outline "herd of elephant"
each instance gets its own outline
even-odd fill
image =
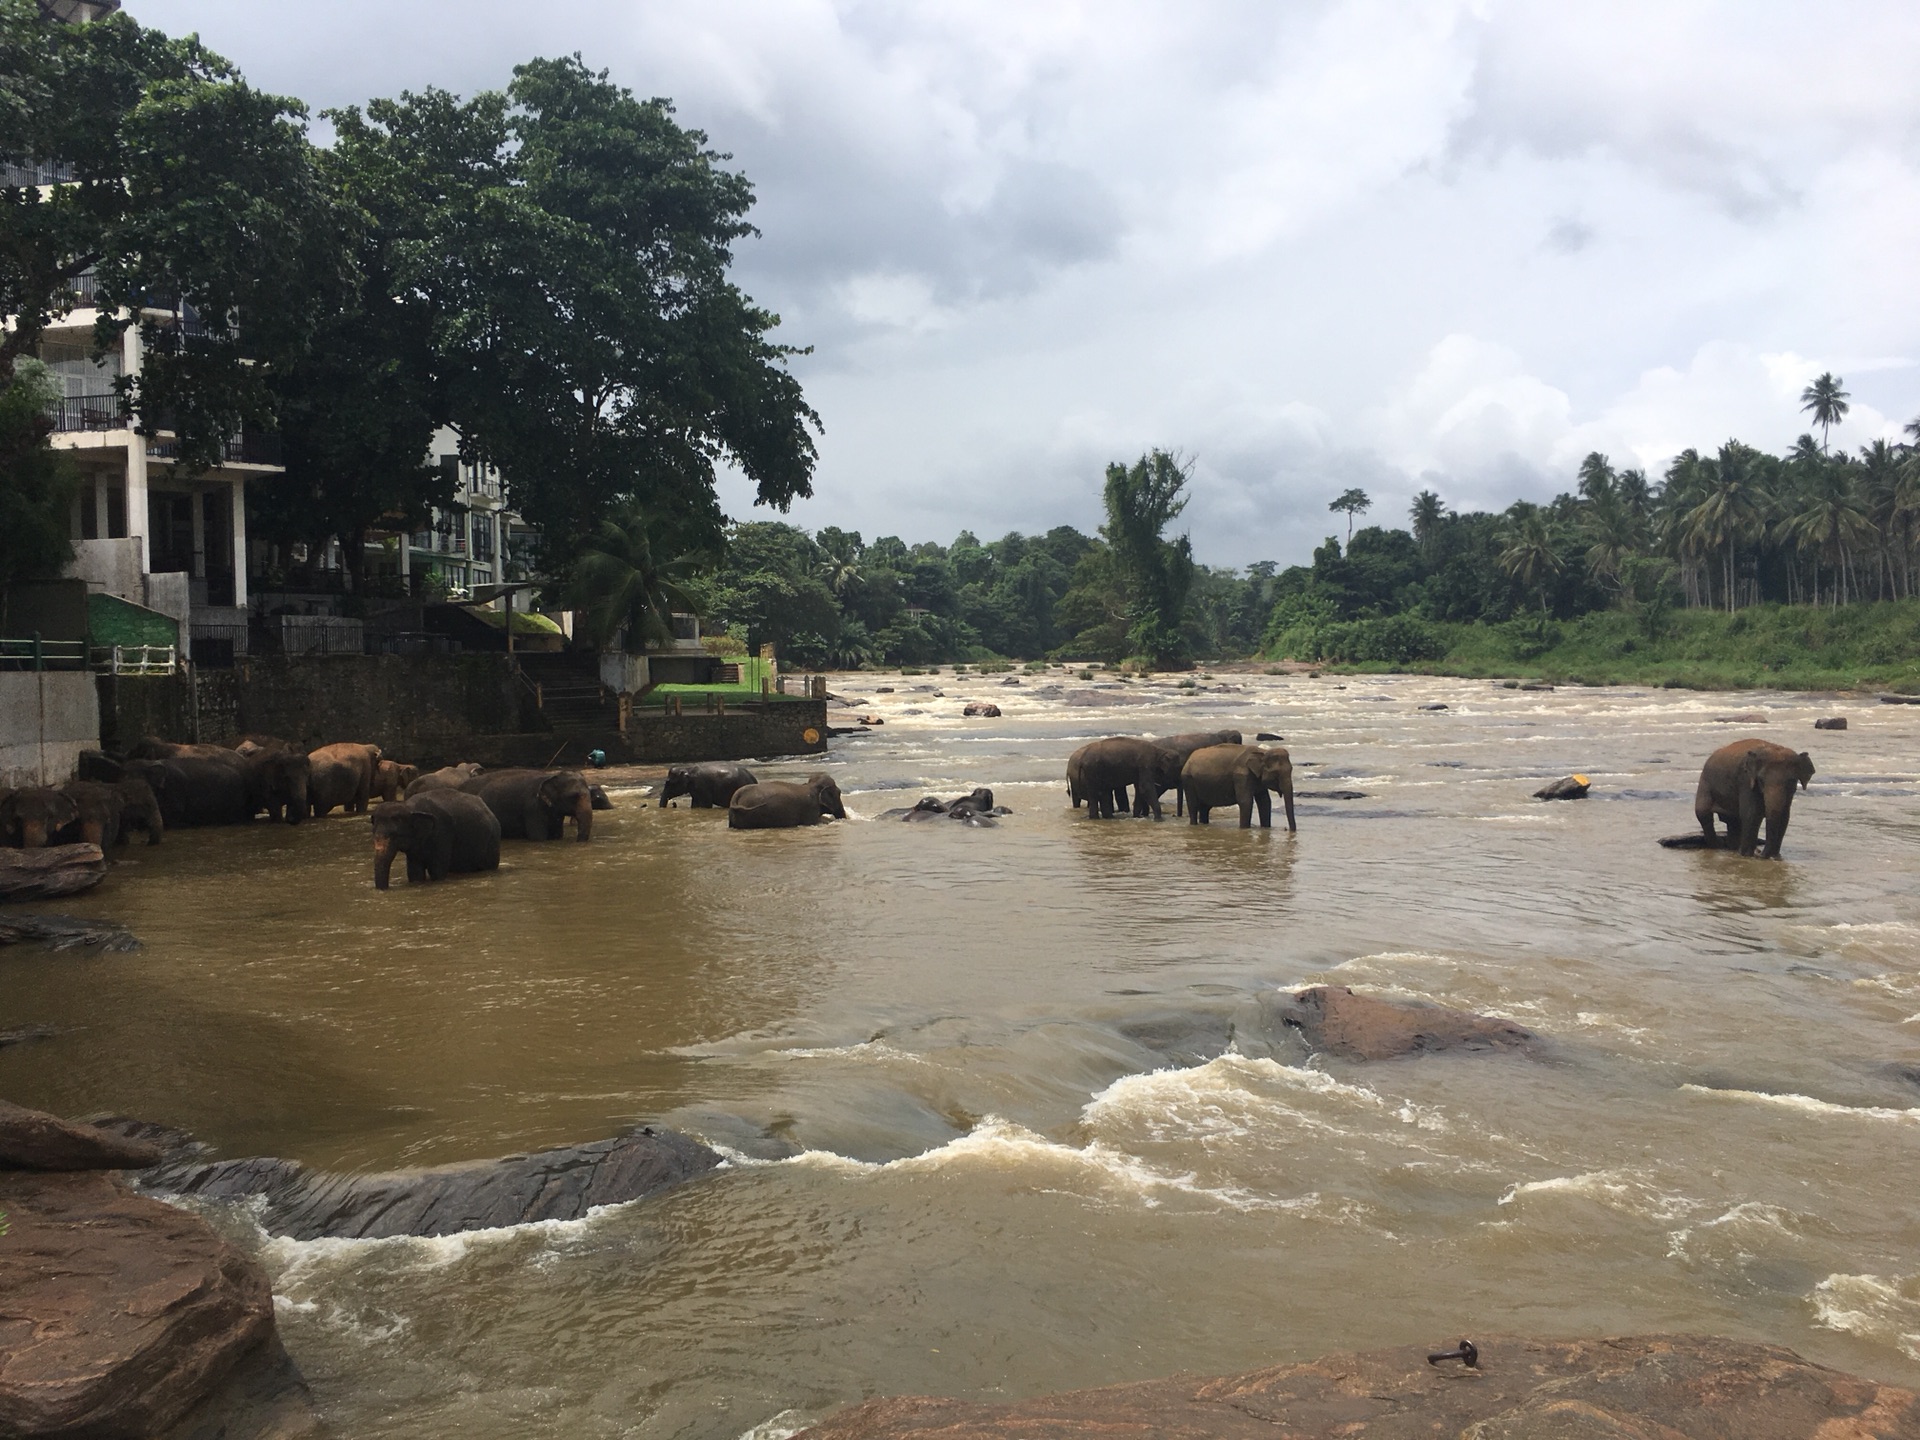
[[[1084,744],[1068,758],[1068,792],[1076,810],[1084,803],[1091,818],[1112,818],[1116,813],[1163,818],[1160,798],[1167,789],[1177,790],[1176,815],[1185,810],[1193,824],[1208,824],[1213,807],[1238,806],[1241,828],[1249,828],[1256,809],[1263,828],[1271,828],[1271,795],[1280,795],[1289,832],[1296,830],[1291,758],[1286,748],[1244,745],[1241,731],[1223,730],[1154,738],[1112,737]],[[1705,761],[1694,799],[1703,848],[1734,848],[1741,855],[1778,859],[1796,789],[1805,789],[1815,772],[1809,754],[1752,737],[1723,745]],[[1728,827],[1725,837],[1716,834],[1716,818]]]
[[[450,766],[427,774],[385,758],[376,745],[341,742],[310,751],[267,736],[248,736],[229,746],[143,740],[124,755],[83,751],[77,779],[63,786],[0,790],[0,844],[28,849],[82,841],[108,850],[137,832],[156,845],[168,827],[245,823],[262,814],[293,824],[334,810],[371,814],[375,887],[386,890],[395,856],[404,855],[410,882],[498,868],[502,840],[558,840],[570,820],[578,842],[591,839],[593,811],[611,803],[577,771]],[[1083,744],[1067,761],[1071,803],[1099,820],[1122,814],[1162,819],[1161,795],[1176,790],[1176,813],[1206,825],[1214,808],[1237,807],[1241,828],[1272,827],[1271,796],[1280,795],[1289,832],[1296,829],[1292,762],[1286,748],[1244,744],[1239,731],[1223,730],[1152,738],[1115,736]],[[1778,859],[1796,789],[1805,789],[1815,771],[1810,755],[1762,740],[1745,738],[1719,748],[1705,762],[1696,792],[1697,845]],[[797,828],[847,816],[837,783],[823,772],[800,782],[761,781],[741,764],[716,762],[670,767],[658,804],[686,797],[694,808],[726,808],[733,829]],[[939,816],[979,825],[1006,811],[982,788],[952,803],[930,799],[880,818],[915,820]]]

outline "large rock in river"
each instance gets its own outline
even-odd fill
[[[1196,1440],[1586,1440],[1910,1440],[1920,1435],[1920,1399],[1913,1392],[1808,1363],[1785,1348],[1710,1337],[1650,1336],[1575,1341],[1481,1340],[1478,1368],[1433,1367],[1417,1348],[1331,1355],[1316,1361],[1214,1379],[1182,1376],[995,1405],[916,1397],[868,1401],[802,1433],[801,1440],[883,1440],[913,1436],[942,1440],[1129,1440],[1149,1436]]]
[[[103,1172],[49,1174],[15,1171],[0,1173],[0,1204],[10,1228],[0,1246],[0,1436],[150,1437],[180,1420],[274,1332],[271,1288],[263,1272],[195,1215],[130,1191]]]
[[[31,849],[0,848],[0,901],[12,902],[54,898],[89,889],[105,878],[108,866],[100,846],[82,843]]]
[[[141,1169],[159,1163],[164,1155],[157,1145],[80,1122],[68,1121],[50,1114],[0,1101],[0,1169],[59,1171]]]
[[[189,1141],[174,1158],[138,1176],[141,1186],[156,1193],[206,1199],[265,1198],[259,1221],[268,1232],[297,1239],[435,1236],[549,1220],[575,1220],[594,1207],[630,1201],[683,1182],[718,1166],[722,1156],[697,1141],[675,1133],[640,1127],[616,1138],[525,1155],[385,1173],[337,1174],[309,1169],[297,1161],[269,1157],[204,1162]],[[109,1122],[125,1133],[183,1142],[186,1137],[136,1122]]]
[[[1391,1001],[1356,993],[1345,987],[1315,986],[1298,993],[1280,1007],[1283,1023],[1298,1029],[1312,1048],[1355,1060],[1380,1060],[1418,1052],[1512,1050],[1531,1050],[1538,1046],[1538,1036],[1512,1022],[1432,1005]]]

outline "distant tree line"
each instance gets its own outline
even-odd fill
[[[1823,438],[1804,435],[1783,455],[1773,456],[1733,439],[1711,454],[1684,450],[1657,481],[1594,452],[1581,463],[1575,488],[1543,505],[1519,500],[1502,513],[1454,512],[1430,489],[1414,498],[1408,529],[1362,527],[1345,546],[1331,537],[1315,552],[1313,564],[1281,572],[1265,639],[1268,653],[1305,658],[1404,662],[1437,658],[1446,641],[1422,622],[1544,622],[1612,608],[1635,612],[1653,632],[1676,605],[1731,610],[1760,603],[1836,605],[1911,597],[1920,574],[1920,420],[1906,427],[1909,444],[1877,440],[1853,453],[1830,450],[1826,437],[1850,408],[1839,378],[1825,373],[1808,386],[1801,399]],[[1350,515],[1366,508],[1365,495],[1350,491],[1331,506]]]

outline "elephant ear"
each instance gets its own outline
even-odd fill
[[[1807,789],[1810,781],[1815,772],[1815,768],[1808,752],[1800,752],[1796,758],[1794,772],[1803,790]]]
[[[1762,786],[1764,775],[1764,762],[1758,750],[1750,750],[1741,757],[1736,774],[1736,788],[1742,790],[1758,789]]]

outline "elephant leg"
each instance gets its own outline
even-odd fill
[[[109,848],[111,842],[106,837],[106,826],[104,821],[90,820],[82,823],[82,833],[84,841],[104,849]]]
[[[1255,788],[1254,796],[1259,815],[1261,828],[1266,829],[1271,829],[1271,799],[1270,794],[1266,787],[1262,785]]]
[[[409,883],[421,883],[428,878],[426,865],[419,859],[409,852],[407,859],[407,876]]]
[[[555,837],[550,835],[547,816],[543,807],[536,803],[528,807],[525,823],[526,839],[537,841],[544,841]]]
[[[1762,853],[1764,859],[1778,859],[1787,826],[1790,812],[1783,809],[1777,811],[1769,807],[1765,817],[1765,843]]]
[[[1762,798],[1757,789],[1749,787],[1742,789],[1739,798],[1739,816],[1738,853],[1745,857],[1751,857],[1758,842],[1765,809]]]

